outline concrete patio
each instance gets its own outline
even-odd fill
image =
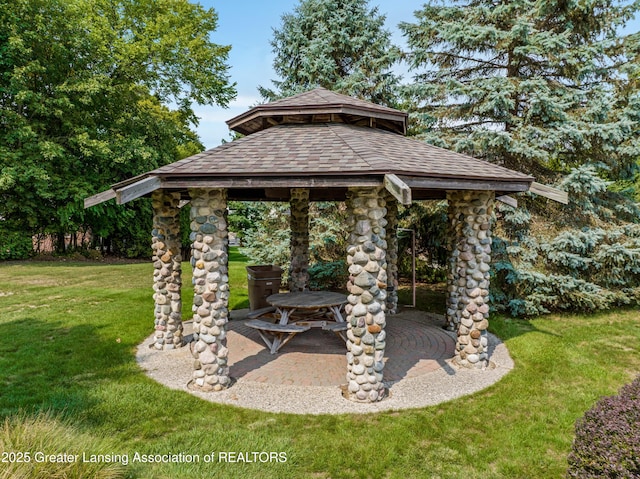
[[[385,357],[385,384],[391,394],[383,401],[369,404],[352,402],[342,397],[341,389],[346,383],[345,373],[346,363],[344,342],[330,332],[314,329],[297,336],[276,355],[271,355],[255,330],[243,325],[248,310],[233,311],[228,325],[229,365],[234,386],[215,395],[189,390],[186,385],[193,372],[193,357],[187,346],[170,351],[161,351],[151,348],[153,336],[149,337],[138,349],[137,359],[140,365],[151,378],[171,388],[186,391],[210,401],[273,412],[314,414],[362,413],[429,406],[478,391],[493,384],[513,368],[513,363],[504,344],[490,334],[491,366],[485,370],[458,368],[450,362],[455,352],[455,333],[444,331],[444,317],[410,309],[389,318],[387,325],[387,345]],[[185,332],[189,340],[191,322],[185,322]]]

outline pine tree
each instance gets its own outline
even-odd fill
[[[595,310],[640,300],[640,259],[637,224],[640,220],[639,208],[633,202],[640,150],[640,96],[638,92],[638,35],[622,36],[619,31],[638,9],[638,2],[616,3],[612,1],[568,2],[557,0],[519,0],[503,1],[470,0],[442,3],[430,2],[415,14],[418,22],[401,24],[410,49],[406,56],[416,73],[414,82],[405,90],[415,105],[420,134],[427,141],[535,175],[539,182],[554,183],[569,193],[570,204],[562,207],[520,195],[518,210],[498,204],[493,249],[492,295],[494,307],[519,315],[539,314],[553,310]]]
[[[610,179],[631,178],[636,170],[636,162],[640,149],[632,139],[638,124],[633,112],[627,109],[630,99],[620,97],[620,84],[626,81],[620,69],[629,62],[622,49],[625,38],[617,33],[637,9],[636,4],[621,5],[608,0],[596,0],[589,2],[568,2],[557,0],[512,0],[508,1],[468,0],[442,3],[430,2],[416,13],[417,23],[400,24],[409,45],[408,59],[412,68],[418,72],[408,91],[417,105],[426,140],[545,178],[583,164],[593,164]],[[626,89],[626,94],[637,100],[637,93]]]
[[[367,0],[301,0],[292,13],[283,15],[281,28],[274,30],[274,36],[271,42],[275,56],[273,67],[281,79],[273,81],[275,89],[259,87],[260,94],[268,101],[319,87],[371,101],[375,103],[391,106],[396,105],[396,94],[400,79],[390,68],[400,59],[400,50],[391,43],[390,32],[384,29],[385,16],[379,14],[377,7],[369,9]]]

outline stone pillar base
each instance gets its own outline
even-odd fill
[[[304,188],[293,188],[291,191],[290,212],[290,231],[291,235],[290,242],[290,255],[291,259],[289,271],[289,291],[294,292],[308,290],[309,276],[308,270],[309,266],[309,190]]]
[[[491,218],[494,200],[494,192],[482,191],[447,191],[447,198],[449,205],[449,216],[451,223],[451,230],[455,239],[450,262],[450,274],[448,280],[448,327],[455,327],[458,335],[455,354],[454,363],[462,367],[484,369],[489,365],[488,339],[487,335],[489,312],[489,292],[491,253]]]

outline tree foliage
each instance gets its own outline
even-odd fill
[[[237,228],[236,232],[242,233],[242,253],[246,255],[256,264],[278,264],[286,272],[290,263],[290,235],[289,222],[290,212],[288,203],[248,203],[234,204],[234,210],[241,215],[229,224],[231,229]],[[346,209],[343,203],[315,202],[310,205],[309,243],[310,247],[310,287],[317,289],[334,287],[341,288],[346,284],[347,268],[344,258],[346,254]],[[252,219],[248,224],[246,218]]]
[[[216,26],[216,12],[179,0],[0,0],[0,130],[0,213],[3,228],[30,235],[38,232],[61,234],[90,229],[98,236],[121,236],[119,241],[134,242],[139,234],[136,225],[145,221],[142,215],[149,215],[148,205],[116,209],[114,205],[103,205],[84,212],[83,199],[117,182],[200,151],[202,146],[190,127],[197,120],[192,110],[193,103],[226,105],[235,93],[229,82],[225,63],[229,49],[211,42],[208,35]]]
[[[427,141],[532,174],[539,182],[555,184],[569,193],[570,205],[560,206],[532,195],[518,197],[518,210],[499,205],[494,246],[494,274],[491,287],[494,305],[515,315],[538,314],[552,310],[574,309],[593,310],[638,301],[640,264],[635,224],[640,218],[635,187],[640,155],[638,73],[638,35],[620,35],[620,30],[638,9],[638,2],[616,2],[605,0],[578,3],[535,0],[504,2],[467,0],[443,3],[429,2],[416,13],[416,23],[402,23],[409,47],[407,58],[417,75],[405,91],[415,108],[414,117],[421,137]]]
[[[636,161],[640,152],[637,136],[638,92],[624,87],[626,80],[623,70],[632,57],[624,46],[630,42],[617,32],[637,9],[636,4],[619,4],[609,0],[586,2],[568,2],[525,0],[498,3],[484,0],[441,3],[429,2],[416,14],[418,22],[401,24],[409,46],[408,61],[417,72],[414,83],[406,90],[416,105],[427,141],[534,174],[539,178],[554,179],[557,172],[567,173],[571,168],[586,164],[596,165],[607,177],[617,179],[632,178],[637,169]]]
[[[379,14],[377,7],[369,9],[368,0],[301,0],[292,13],[283,15],[281,28],[274,30],[274,36],[271,42],[275,56],[273,67],[281,79],[274,81],[275,91],[261,86],[259,91],[265,99],[272,100],[319,87],[393,107],[397,102],[397,89],[400,78],[392,71],[392,67],[400,58],[400,50],[391,43],[390,34],[384,27],[385,16]]]
[[[497,208],[499,219],[493,244],[494,262],[491,294],[496,308],[510,312],[514,316],[533,315],[559,310],[572,310],[591,311],[640,302],[640,225],[623,220],[630,212],[616,210],[617,204],[607,197],[617,194],[607,191],[607,183],[602,181],[592,167],[581,167],[566,177],[560,186],[570,192],[570,205],[552,208],[556,213],[556,221],[552,223],[530,214],[524,207],[516,209],[499,204]],[[633,214],[638,217],[637,209]]]

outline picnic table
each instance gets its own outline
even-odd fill
[[[341,323],[345,321],[341,313],[341,308],[347,301],[346,296],[339,293],[319,291],[304,291],[300,292],[282,293],[270,295],[266,298],[267,302],[276,308],[280,317],[279,324],[289,324],[291,315],[296,311],[307,312],[320,312],[321,315],[323,310],[327,310],[333,318],[326,314],[324,316],[336,322]]]
[[[258,319],[254,319],[246,322],[247,326],[257,329],[273,355],[297,334],[308,330],[312,327],[320,327],[333,332],[346,342],[346,335],[347,325],[341,313],[341,308],[347,301],[346,296],[340,293],[317,291],[306,291],[302,292],[281,293],[268,296],[265,300],[276,309],[277,324],[271,323]]]

